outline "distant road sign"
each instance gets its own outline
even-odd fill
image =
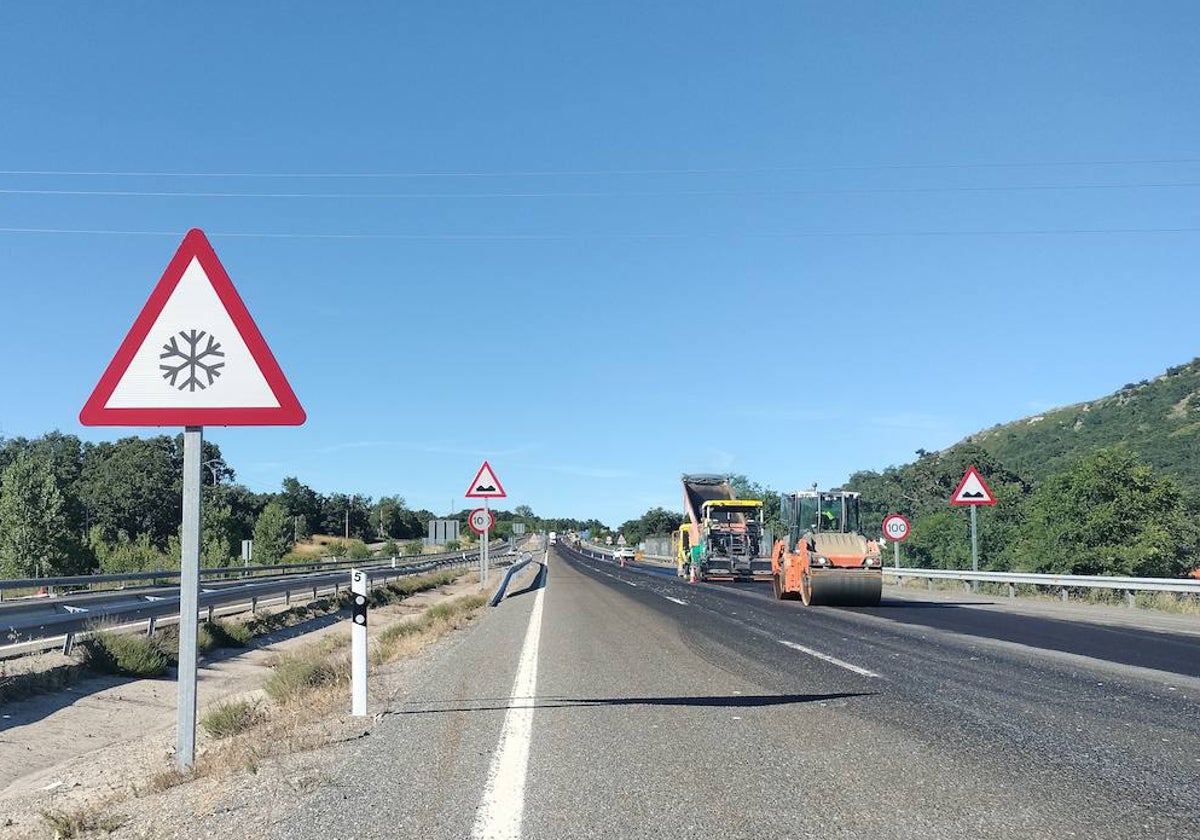
[[[306,414],[202,230],[189,230],[81,412],[79,421],[86,426],[113,426],[300,425]]]
[[[505,498],[507,494],[489,463],[485,461],[465,494],[466,498]]]
[[[890,514],[883,521],[882,531],[885,537],[896,542],[903,542],[909,538],[911,530],[911,525],[909,520],[904,516],[900,514]]]
[[[966,506],[984,506],[995,505],[997,501],[975,466],[971,465],[949,501],[951,505]]]
[[[482,535],[493,528],[495,521],[494,516],[490,511],[483,508],[478,508],[470,512],[469,520],[469,524],[473,531]]]

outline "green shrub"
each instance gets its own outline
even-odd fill
[[[226,738],[240,733],[256,725],[264,719],[265,715],[257,702],[245,700],[222,703],[206,712],[201,721],[202,726],[209,735],[215,738]]]
[[[456,551],[460,550],[461,546],[460,541],[456,540],[451,540],[446,543],[445,546],[446,551]]]
[[[339,677],[339,672],[333,665],[321,658],[297,654],[282,657],[276,664],[263,687],[270,698],[282,705],[301,699],[305,693],[315,688],[335,682]]]
[[[362,542],[358,540],[353,540],[350,545],[347,552],[349,559],[365,559],[372,556],[371,550]]]
[[[389,538],[384,544],[382,548],[382,553],[384,556],[393,557],[398,556],[399,552],[399,547],[395,539]]]
[[[348,549],[345,543],[341,541],[331,541],[326,547],[326,551],[330,557],[336,558],[340,558],[346,555]]]
[[[410,541],[405,546],[405,556],[417,556],[423,554],[424,550],[424,545],[422,541]]]
[[[83,643],[84,659],[89,668],[102,672],[144,678],[161,676],[167,669],[169,658],[160,647],[158,640],[139,635],[129,635],[106,630],[94,631]]]
[[[203,626],[212,639],[215,646],[226,648],[242,648],[247,647],[253,637],[251,630],[244,622],[228,622],[218,619],[211,622],[206,622]]]
[[[101,812],[97,806],[88,806],[71,811],[55,810],[47,810],[40,812],[41,817],[54,832],[56,838],[78,838],[98,832],[110,834],[118,830],[126,820],[119,815],[107,815]]]

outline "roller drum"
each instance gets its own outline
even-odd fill
[[[870,607],[879,605],[882,592],[882,573],[855,570],[833,570],[811,571],[807,577],[802,593],[805,604],[813,606],[825,605],[834,606]]]

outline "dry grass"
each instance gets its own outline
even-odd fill
[[[467,595],[432,607],[415,618],[393,624],[380,633],[371,652],[371,662],[377,666],[402,658],[414,655],[426,646],[469,621],[476,611],[487,603],[487,597],[480,595]]]
[[[342,657],[334,657],[319,650],[306,649],[279,657],[273,667],[272,673],[265,682],[264,689],[269,697],[276,703],[282,706],[304,700],[312,690],[325,686],[349,682],[349,663]]]
[[[204,730],[211,736],[218,739],[227,738],[241,733],[253,727],[265,719],[265,713],[259,702],[248,700],[236,700],[217,704],[206,712],[201,721]]]
[[[126,820],[117,815],[103,813],[97,806],[86,806],[72,810],[49,810],[41,812],[42,818],[54,832],[55,838],[77,838],[96,833],[110,834],[120,828]]]
[[[202,755],[191,773],[168,772],[159,774],[150,786],[157,791],[201,777],[220,777],[243,771],[257,773],[262,761],[278,756],[316,750],[345,735],[339,723],[347,707],[349,679],[348,635],[334,634],[299,650],[276,657],[263,688],[272,702],[269,708],[259,706],[253,719],[243,718],[239,712],[222,712],[222,717],[234,717],[236,729]],[[374,666],[414,656],[426,647],[469,621],[487,602],[483,595],[466,595],[435,606],[414,617],[409,617],[384,629],[372,642],[371,660]]]

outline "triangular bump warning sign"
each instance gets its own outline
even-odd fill
[[[195,228],[188,233],[79,416],[83,425],[300,425],[306,416],[258,329],[204,234]]]
[[[968,469],[958,487],[952,496],[950,502],[953,505],[996,505],[996,499],[976,468],[972,465]]]
[[[505,498],[506,494],[499,480],[487,461],[485,461],[466,492],[465,496],[469,498]]]

